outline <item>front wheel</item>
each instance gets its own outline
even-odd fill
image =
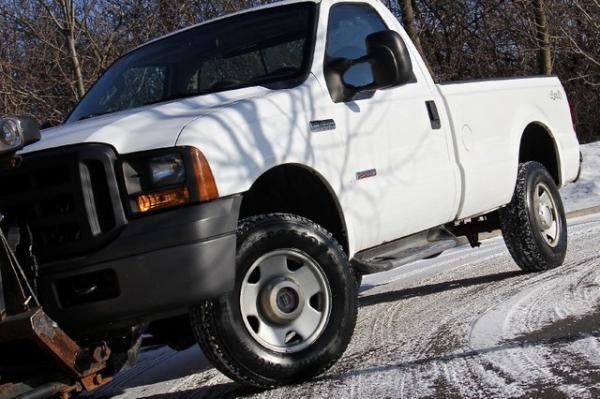
[[[564,261],[567,249],[567,224],[563,204],[557,187],[554,181],[543,165],[537,162],[529,162],[519,165],[518,178],[514,194],[510,204],[499,211],[501,226],[505,242],[513,258],[520,268],[529,272],[541,271],[559,267]]]
[[[333,365],[344,352],[352,336],[356,320],[357,306],[357,285],[353,271],[342,248],[326,230],[309,220],[289,214],[272,214],[253,217],[242,222],[238,228],[237,275],[235,287],[232,293],[219,299],[207,301],[191,311],[192,326],[202,350],[215,367],[231,378],[247,385],[264,388],[300,382],[320,374]]]

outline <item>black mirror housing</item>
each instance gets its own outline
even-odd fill
[[[398,32],[391,30],[386,30],[371,34],[366,39],[368,51],[368,55],[371,59],[374,81],[372,85],[377,89],[382,89],[399,86],[405,84],[411,80],[413,76],[412,62],[406,44]]]
[[[38,122],[33,118],[25,116],[21,116],[17,117],[6,117],[0,118],[0,156],[12,155],[24,147],[40,140],[41,138],[40,128]]]
[[[414,79],[411,57],[404,41],[398,32],[391,30],[386,30],[371,34],[366,38],[367,54],[363,57],[354,60],[339,58],[331,60],[326,66],[325,77],[334,102],[342,102],[351,100],[359,93],[400,86],[409,82]],[[365,86],[355,87],[344,82],[344,74],[352,67],[361,64],[370,64],[373,75],[373,82]]]
[[[23,127],[24,145],[25,146],[38,142],[41,138],[41,131],[39,123],[32,117],[23,116],[19,118]]]

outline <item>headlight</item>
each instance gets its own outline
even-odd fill
[[[23,143],[23,133],[21,125],[19,119],[8,118],[0,121],[0,142],[6,146],[10,148],[19,148]]]
[[[143,214],[162,209],[185,205],[195,202],[209,201],[218,197],[218,193],[211,170],[206,160],[200,151],[192,147],[177,147],[173,149],[153,151],[133,154],[127,156],[121,161],[124,185],[127,196],[126,201],[132,214]]]
[[[150,174],[152,185],[158,187],[181,183],[185,181],[185,170],[183,160],[181,154],[170,154],[163,156],[155,157],[150,160]]]

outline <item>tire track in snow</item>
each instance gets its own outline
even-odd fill
[[[501,238],[486,240],[480,250],[454,249],[436,259],[417,263],[391,273],[366,277],[355,335],[346,353],[339,363],[323,376],[304,384],[262,392],[244,390],[211,368],[180,379],[166,386],[159,384],[134,387],[120,397],[189,398],[251,397],[256,398],[287,398],[291,397],[320,398],[341,397],[345,398],[512,397],[560,394],[572,397],[593,397],[595,386],[600,387],[600,345],[597,336],[576,336],[566,340],[547,340],[543,337],[524,337],[529,334],[538,334],[548,324],[563,323],[571,318],[588,317],[598,296],[596,284],[600,271],[598,254],[600,230],[600,215],[571,221],[569,232],[570,250],[564,267],[541,274],[524,274],[516,272],[517,268],[505,249]],[[481,343],[482,330],[477,325],[486,317],[490,318],[496,326]],[[501,321],[497,323],[491,315],[504,306],[507,312],[494,313]],[[533,290],[539,295],[526,296]],[[523,337],[526,342],[514,341]],[[519,306],[511,308],[516,300]]]
[[[573,385],[564,385],[564,378],[557,370],[557,362],[573,362],[574,350],[568,349],[557,352],[551,345],[534,345],[526,344],[503,351],[492,350],[519,336],[525,336],[569,318],[579,318],[596,309],[600,309],[600,296],[597,254],[583,259],[579,256],[581,252],[576,244],[575,251],[571,251],[567,265],[540,276],[534,284],[530,284],[527,288],[486,312],[474,324],[470,333],[470,346],[474,351],[482,353],[485,361],[502,370],[524,385],[533,381],[540,385],[555,385],[563,392],[572,391]],[[600,228],[595,227],[583,229],[570,237],[598,235]],[[592,238],[592,245],[597,244],[598,240]],[[578,392],[581,393],[581,387],[577,387]],[[572,259],[575,252],[576,259]]]

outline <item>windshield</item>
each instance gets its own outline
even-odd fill
[[[301,3],[242,14],[193,28],[146,45],[126,55],[114,63],[97,82],[69,116],[67,123],[115,112],[175,99],[251,86],[261,85],[275,89],[296,84],[307,75],[311,58],[316,4],[312,3]]]

